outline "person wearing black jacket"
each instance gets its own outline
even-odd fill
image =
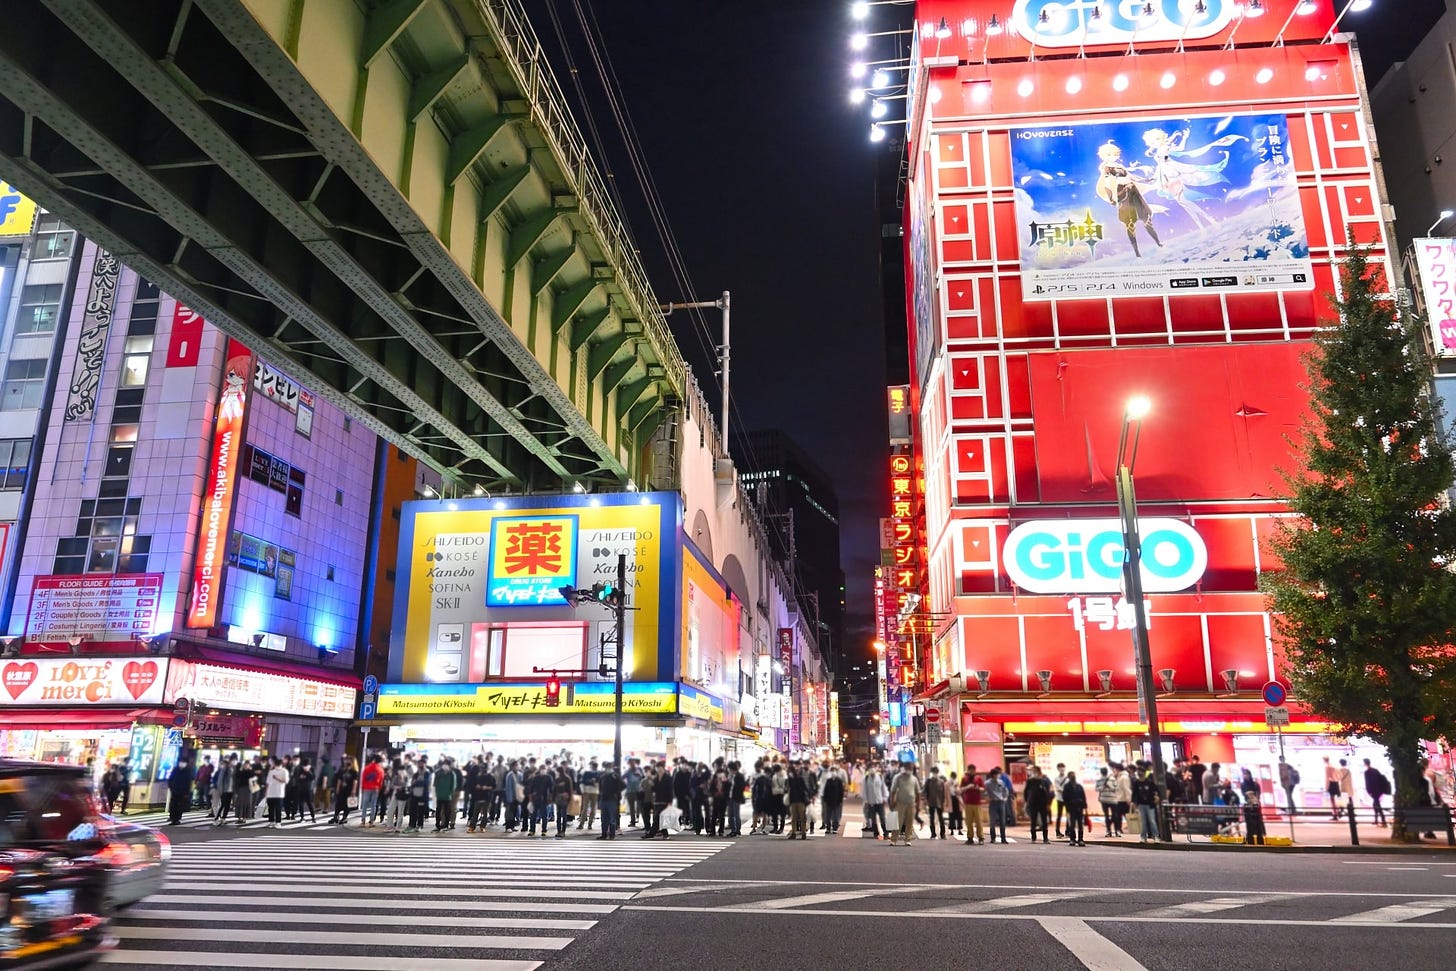
[[[554,790],[554,779],[548,768],[540,767],[532,774],[526,784],[526,789],[531,807],[530,836],[535,836],[538,822],[541,830],[541,838],[547,838],[548,807],[552,805]]]
[[[1158,819],[1158,808],[1159,796],[1154,775],[1150,766],[1140,763],[1132,781],[1132,802],[1139,812],[1140,830],[1140,842],[1160,839]]]
[[[739,762],[735,761],[729,764],[730,774],[730,787],[728,807],[728,835],[735,838],[741,836],[742,813],[748,787],[748,781],[742,770]]]
[[[616,766],[608,763],[597,777],[598,799],[598,809],[601,821],[601,834],[596,839],[603,840],[614,840],[620,828],[621,800],[625,788],[625,784]]]
[[[691,819],[691,791],[692,769],[685,759],[679,758],[676,766],[670,777],[671,783],[671,792],[679,813],[679,822],[680,828],[686,828]]]
[[[664,766],[660,766],[651,790],[652,813],[649,827],[643,838],[651,838],[659,834],[665,839],[669,838],[668,829],[662,818],[673,800],[676,789],[677,774],[668,775]]]
[[[188,759],[184,755],[177,762],[168,779],[168,811],[169,825],[180,825],[184,811],[190,807],[194,774]]]
[[[1073,772],[1068,772],[1067,779],[1062,789],[1061,799],[1069,814],[1066,832],[1071,846],[1085,847],[1084,834],[1084,823],[1086,818],[1087,800],[1085,791]]]
[[[788,839],[800,838],[807,841],[807,809],[810,796],[808,781],[798,767],[794,767],[790,770],[787,782],[788,786],[788,798],[791,822]]]
[[[1039,830],[1043,837],[1042,843],[1049,843],[1050,805],[1052,797],[1052,785],[1037,766],[1028,766],[1028,777],[1023,790],[1023,801],[1030,820],[1030,838],[1032,843],[1036,842],[1036,836]]]
[[[467,820],[467,833],[483,832],[488,824],[488,815],[492,806],[496,788],[494,775],[490,772],[488,767],[473,763],[466,771],[466,796],[470,808]]]
[[[832,768],[827,771],[821,787],[821,794],[824,810],[823,828],[826,834],[836,834],[839,830],[842,808],[845,792],[844,781],[836,769]]]

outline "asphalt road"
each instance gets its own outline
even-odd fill
[[[113,961],[147,967],[369,968],[373,971],[583,969],[734,971],[898,965],[1120,971],[1230,968],[1326,969],[1375,962],[1398,968],[1456,968],[1456,853],[1430,850],[1377,854],[1141,850],[1133,846],[985,845],[923,839],[906,848],[863,839],[819,836],[803,842],[763,836],[726,841],[684,835],[651,844],[629,836],[610,844],[574,832],[564,841],[428,833],[405,837],[337,828],[213,830],[203,825],[171,829],[177,852],[168,889],[121,921],[123,947]]]

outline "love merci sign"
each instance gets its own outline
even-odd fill
[[[163,697],[169,658],[139,660],[63,659],[30,659],[7,661],[0,667],[0,706],[88,706],[160,704]]]

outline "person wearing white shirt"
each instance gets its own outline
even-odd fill
[[[268,805],[269,821],[268,828],[278,828],[282,820],[284,798],[290,778],[290,772],[276,756],[271,761],[271,767],[266,778],[265,797]]]

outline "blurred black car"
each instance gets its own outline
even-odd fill
[[[81,767],[0,759],[0,969],[79,966],[115,944],[108,932],[107,899],[111,868],[101,855],[109,845]]]

